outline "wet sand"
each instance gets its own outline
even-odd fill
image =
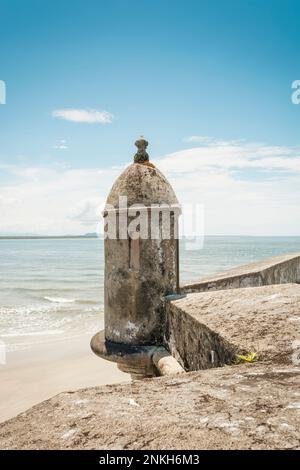
[[[90,335],[83,334],[82,336],[74,338],[62,338],[35,345],[26,350],[9,352],[6,359],[6,365],[0,365],[0,422],[7,420],[26,410],[32,406],[61,392],[99,385],[126,382],[130,381],[130,375],[120,371],[115,364],[101,359],[94,355],[90,349]]]

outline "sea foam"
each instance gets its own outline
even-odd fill
[[[50,301],[48,302],[59,303],[74,303],[75,301],[75,299],[71,299],[59,297],[51,297],[45,296],[44,299]]]

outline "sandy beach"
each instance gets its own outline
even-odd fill
[[[25,350],[20,350],[7,353],[7,365],[0,365],[0,422],[7,420],[26,410],[30,407],[61,392],[99,385],[130,381],[130,376],[120,371],[115,364],[101,359],[94,355],[90,349],[90,335],[83,333],[80,337],[55,339],[41,344],[37,344]]]

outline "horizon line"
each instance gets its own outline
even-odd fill
[[[73,235],[68,235],[0,235],[0,240],[15,239],[76,239],[80,238],[91,239],[95,239],[99,238],[100,239],[104,238],[104,234],[99,235],[95,234],[90,234]],[[227,238],[231,237],[258,238],[300,238],[300,234],[298,235],[255,235],[245,234],[241,235],[237,234],[217,235],[208,234],[203,236],[204,238],[209,237],[217,237],[222,238],[227,237]],[[190,237],[182,237],[178,239],[186,238],[190,240]],[[200,237],[195,238],[202,238],[202,236],[198,236]]]

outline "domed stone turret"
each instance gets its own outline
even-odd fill
[[[179,205],[178,201],[173,189],[170,184],[161,172],[156,168],[145,164],[133,163],[125,169],[115,182],[108,196],[106,203],[117,208],[119,207],[119,196],[126,196],[128,206],[139,203],[144,205],[159,204]]]
[[[126,168],[114,184],[108,196],[104,212],[105,234],[105,331],[106,350],[110,346],[125,345],[137,347],[160,344],[163,336],[165,296],[176,292],[178,287],[178,217],[180,213],[180,207],[173,189],[162,173],[149,162],[149,157],[145,150],[149,142],[142,138],[135,143],[139,150],[134,158],[135,163]],[[91,346],[97,354],[97,343],[94,339]]]

